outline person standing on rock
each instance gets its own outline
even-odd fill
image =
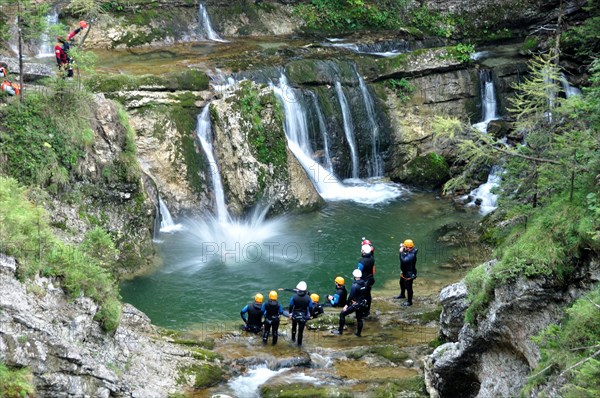
[[[313,307],[312,301],[307,293],[307,285],[305,281],[301,281],[297,284],[296,289],[297,293],[291,297],[289,307],[289,316],[292,321],[292,342],[296,342],[296,331],[298,331],[298,336],[297,345],[301,347],[303,338],[303,332],[306,325],[306,321],[310,318],[310,314]]]
[[[349,305],[346,305],[340,313],[339,325],[337,330],[334,330],[330,333],[337,335],[342,335],[345,324],[345,317],[355,312],[356,313],[357,327],[356,336],[361,337],[363,326],[363,319],[367,312],[367,290],[368,288],[366,282],[362,278],[362,273],[359,269],[355,269],[353,272],[354,281],[349,294],[348,301]]]
[[[262,340],[264,344],[267,344],[269,333],[272,332],[272,345],[276,345],[278,338],[278,332],[280,321],[280,315],[283,314],[283,308],[279,302],[277,301],[278,297],[278,293],[275,291],[270,291],[269,296],[268,302],[262,305],[262,309],[264,316],[264,327],[263,338]]]
[[[345,281],[343,277],[337,276],[334,281],[335,283],[335,292],[331,295],[327,296],[328,301],[328,305],[335,307],[344,307],[347,302],[347,296],[348,294],[345,285]]]
[[[408,299],[401,305],[406,306],[411,306],[413,297],[413,282],[417,275],[416,263],[417,261],[417,252],[418,250],[411,239],[406,239],[400,246],[399,252],[400,270],[400,278],[399,282],[401,291],[399,296],[394,297],[397,299],[402,299],[406,297]],[[407,296],[404,295],[406,291]]]
[[[261,293],[257,293],[254,297],[254,302],[245,306],[241,311],[240,315],[245,324],[243,327],[244,330],[253,333],[258,333],[262,329],[263,323],[263,314],[264,314],[262,306],[263,298],[264,298]],[[244,317],[247,313],[249,318]]]
[[[375,273],[375,259],[373,253],[373,248],[369,241],[369,244],[365,244],[361,246],[361,256],[358,260],[357,268],[362,272],[362,278],[365,282],[367,287],[366,291],[367,305],[367,311],[365,316],[368,317],[370,312],[371,302],[372,298],[371,295],[371,291],[372,287],[375,283],[374,275]]]

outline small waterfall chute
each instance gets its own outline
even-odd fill
[[[317,97],[314,93],[310,92],[318,122],[323,142],[325,167],[329,173],[333,174],[333,166],[329,149],[329,133],[323,112],[319,105]]]
[[[217,32],[213,29],[208,11],[203,3],[199,3],[198,18],[200,34],[208,40],[213,41],[222,42],[226,42],[226,40],[222,39]]]
[[[53,44],[49,34],[51,27],[58,24],[58,13],[56,10],[52,10],[52,12],[46,16],[46,20],[47,24],[46,28],[42,34],[40,38],[40,46],[35,58],[41,58],[54,57],[55,55]]]
[[[470,192],[466,198],[471,198],[467,206],[479,206],[479,211],[482,215],[486,215],[497,208],[497,203],[498,195],[492,192],[493,189],[499,186],[503,171],[502,167],[495,165],[492,168],[486,182]]]
[[[359,86],[363,99],[367,113],[371,134],[371,145],[372,143],[371,157],[369,161],[369,177],[379,177],[383,175],[383,162],[379,153],[379,127],[377,121],[373,99],[364,80],[357,70],[355,70],[359,82]]]
[[[337,95],[342,114],[344,132],[350,149],[351,163],[351,179],[359,179],[359,166],[358,153],[354,133],[354,126],[348,103],[340,81],[336,81],[335,86]]]
[[[174,222],[171,214],[165,202],[160,197],[158,198],[159,204],[160,226],[160,233],[171,233],[179,231],[183,228],[183,226]]]
[[[560,80],[563,90],[567,99],[575,96],[579,96],[582,94],[580,89],[577,88],[571,85],[567,79],[564,73],[560,73]]]
[[[490,70],[483,69],[479,71],[480,83],[480,91],[481,99],[482,117],[480,122],[472,125],[482,133],[487,133],[487,128],[490,121],[498,119],[497,110],[497,103],[495,89],[492,74]]]

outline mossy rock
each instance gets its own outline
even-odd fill
[[[356,71],[351,63],[342,61],[332,60],[306,59],[291,61],[285,66],[287,75],[291,82],[298,85],[323,85],[328,84],[333,85],[338,81],[346,85],[356,85],[358,81]]]
[[[417,398],[425,398],[429,396],[426,391],[425,383],[423,377],[416,377],[405,379],[399,379],[393,382],[389,382],[374,389],[372,397],[398,397],[403,396]]]
[[[189,375],[194,377],[194,388],[200,389],[210,387],[216,385],[222,381],[225,371],[218,366],[205,364],[180,369],[180,376],[178,381],[183,384]]]
[[[209,86],[209,79],[205,72],[193,69],[188,69],[183,71],[170,73],[160,76],[150,75],[134,76],[122,74],[104,75],[100,75],[86,81],[86,85],[94,92],[99,92],[108,93],[120,91],[131,91],[135,90],[148,91],[174,91],[185,90],[196,91],[207,90]]]
[[[402,181],[421,188],[428,189],[433,189],[441,187],[449,178],[449,167],[444,157],[433,152],[426,155],[417,157],[411,161],[406,166],[406,171]]]
[[[338,387],[317,387],[313,385],[309,385],[300,383],[289,384],[263,385],[260,389],[260,396],[263,398],[334,398],[351,398],[355,395],[349,390],[342,389]]]
[[[409,358],[407,353],[401,350],[397,346],[391,345],[386,345],[382,346],[372,347],[370,351],[372,353],[380,356],[394,363],[400,363]]]

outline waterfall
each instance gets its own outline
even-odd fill
[[[42,58],[51,57],[55,56],[53,42],[49,35],[51,27],[58,24],[58,13],[55,9],[50,14],[46,16],[47,24],[46,28],[42,34],[40,38],[40,46],[36,58]]]
[[[325,167],[329,173],[333,173],[333,166],[329,150],[329,133],[323,112],[319,105],[317,97],[314,93],[310,92],[310,96],[311,96],[317,117],[320,131],[322,136],[324,148],[325,160]]]
[[[482,215],[485,215],[496,209],[498,195],[491,192],[493,188],[499,186],[503,169],[499,166],[492,166],[487,182],[470,192],[471,193],[467,196],[473,198],[466,206],[479,206],[479,210]]]
[[[354,127],[350,112],[349,106],[340,81],[336,81],[335,86],[343,118],[344,132],[349,145],[352,165],[351,177],[354,179],[359,179],[359,165],[355,139],[354,134]]]
[[[247,398],[260,397],[259,391],[259,387],[273,377],[281,373],[289,370],[289,368],[282,368],[278,370],[271,370],[266,365],[262,365],[248,371],[247,373],[229,381],[228,385],[233,390],[235,397],[243,397]]]
[[[216,215],[219,222],[224,223],[229,222],[231,219],[226,206],[224,191],[217,163],[213,152],[212,139],[212,127],[210,119],[210,102],[203,109],[197,118],[197,130],[196,132],[201,144],[202,149],[207,159],[211,174],[216,204]]]
[[[222,39],[216,32],[212,27],[209,15],[203,3],[200,3],[199,6],[198,15],[200,34],[207,39],[213,41],[224,42],[227,40]]]
[[[166,233],[170,233],[178,231],[182,229],[182,225],[174,222],[172,217],[164,201],[160,197],[158,198],[159,204],[160,226],[160,232]]]
[[[494,85],[491,71],[483,69],[479,71],[480,82],[480,86],[482,114],[482,121],[472,126],[484,133],[486,133],[489,122],[498,118],[497,111],[497,104]]]
[[[369,165],[369,177],[379,177],[383,175],[383,169],[382,160],[379,154],[379,129],[374,108],[374,101],[368,90],[368,88],[364,80],[356,69],[356,73],[359,81],[359,85],[363,98],[367,112],[371,132],[372,144],[372,153]]]
[[[568,98],[581,95],[581,90],[575,87],[570,85],[564,73],[560,73],[560,80],[563,90],[565,94],[566,98]]]

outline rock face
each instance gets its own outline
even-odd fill
[[[213,123],[214,139],[213,143],[230,212],[234,214],[242,214],[258,203],[271,204],[273,212],[278,213],[295,209],[312,209],[321,204],[322,200],[304,170],[288,148],[283,127],[283,116],[276,98],[271,89],[258,86],[253,83],[244,82],[241,88],[219,100],[211,103],[211,118]],[[242,108],[238,105],[250,101],[260,103],[251,115],[248,108]]]
[[[180,390],[180,369],[200,364],[188,350],[162,340],[146,315],[129,305],[125,305],[120,325],[113,334],[106,334],[93,318],[99,308],[90,298],[82,297],[75,300],[67,299],[61,288],[55,287],[56,281],[40,277],[26,285],[15,279],[15,259],[0,254],[0,284],[2,291],[0,298],[0,360],[10,367],[27,367],[33,375],[33,382],[39,397],[165,397]]]
[[[154,207],[145,192],[139,168],[134,158],[133,135],[119,118],[117,106],[100,94],[94,96],[92,103],[94,141],[86,152],[83,159],[79,160],[77,178],[71,185],[68,200],[64,196],[52,197],[43,204],[47,209],[57,233],[66,241],[81,242],[87,231],[99,225],[110,233],[121,252],[121,261],[129,267],[120,271],[131,272],[143,266],[153,253],[152,234]]]
[[[517,396],[529,373],[539,362],[539,351],[530,338],[550,324],[559,321],[563,314],[563,307],[582,295],[600,280],[600,262],[598,258],[591,258],[579,266],[566,285],[543,278],[530,280],[520,279],[513,283],[496,288],[487,313],[477,318],[477,326],[466,325],[462,320],[468,305],[466,301],[467,290],[463,282],[445,288],[439,296],[443,306],[440,335],[450,341],[438,347],[426,362],[426,377],[433,388],[429,391],[431,396],[446,397],[469,397],[488,398]],[[485,267],[493,267],[495,262],[490,262]]]

